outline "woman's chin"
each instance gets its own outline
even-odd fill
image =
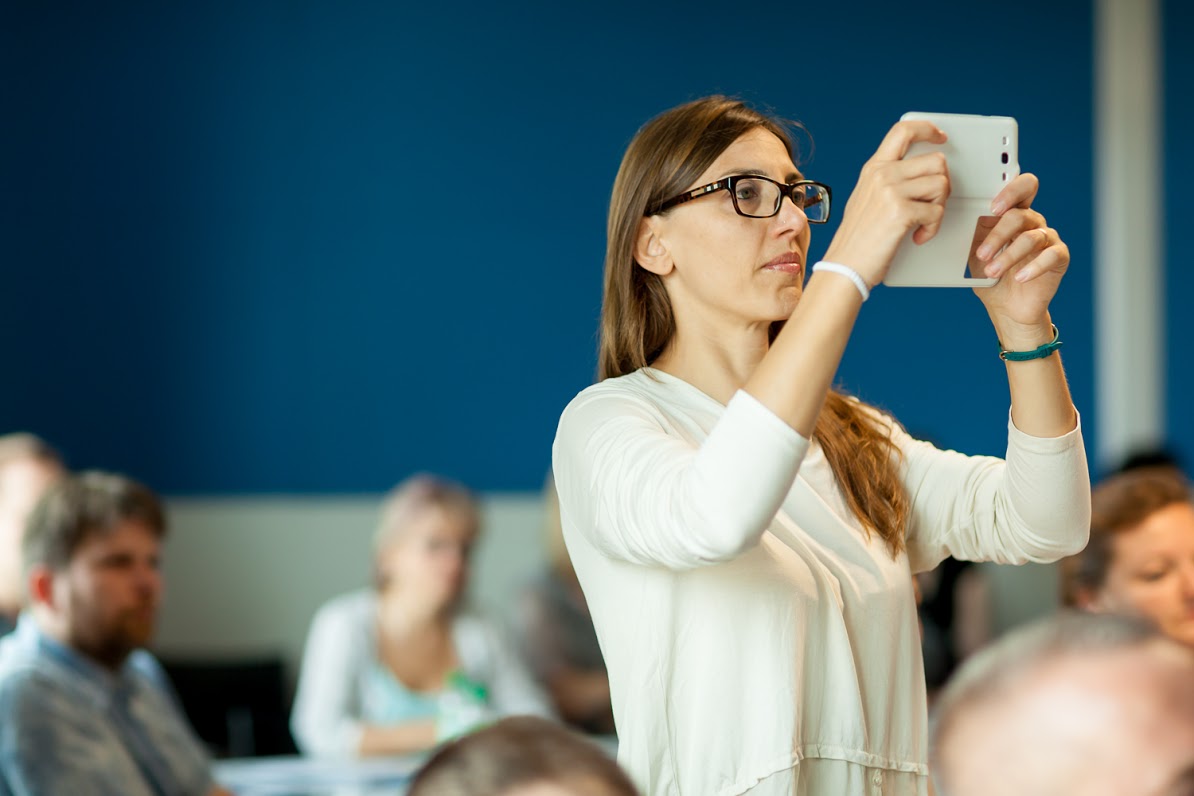
[[[456,587],[451,589],[445,589],[437,595],[435,602],[441,610],[453,610],[463,601],[463,592]]]
[[[802,285],[798,285],[784,289],[778,298],[777,306],[772,318],[773,321],[786,321],[794,311],[802,295]]]
[[[1194,648],[1194,622],[1188,619],[1177,623],[1172,623],[1167,626],[1163,626],[1162,629],[1166,634],[1175,640],[1189,647]]]

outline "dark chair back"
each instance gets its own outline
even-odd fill
[[[161,662],[175,689],[184,710],[197,734],[218,758],[295,754],[297,750],[288,728],[289,704],[284,667],[280,657],[220,661],[165,659]]]

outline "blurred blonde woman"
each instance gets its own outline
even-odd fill
[[[309,754],[336,757],[406,754],[423,750],[503,715],[524,714],[552,715],[546,698],[533,682],[519,658],[495,626],[460,609],[468,582],[470,553],[479,529],[479,512],[473,495],[460,484],[421,474],[401,483],[386,499],[374,542],[374,588],[337,597],[322,607],[315,617],[308,637],[292,717],[292,732],[301,750]]]

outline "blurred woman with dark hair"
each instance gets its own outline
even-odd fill
[[[1062,561],[1063,603],[1086,610],[1144,617],[1172,638],[1194,648],[1194,494],[1185,476],[1176,468],[1165,466],[1133,467],[1104,480],[1093,490],[1090,540],[1083,552]]]

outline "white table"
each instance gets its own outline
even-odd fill
[[[340,761],[294,756],[246,758],[217,761],[213,764],[213,773],[217,782],[238,796],[402,796],[426,755],[413,755],[403,757]]]
[[[238,796],[403,796],[415,774],[430,753],[407,756],[350,760],[331,760],[299,756],[262,757],[221,760],[213,763],[213,773],[217,782]],[[617,741],[615,736],[592,736],[591,740],[612,757],[616,757]]]

